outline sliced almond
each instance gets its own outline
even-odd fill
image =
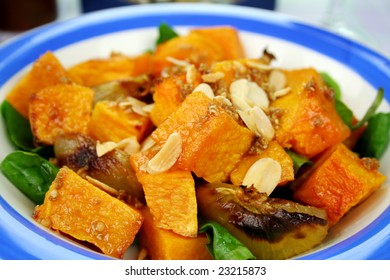
[[[116,149],[117,145],[117,143],[112,141],[108,141],[108,142],[101,143],[98,141],[96,145],[96,148],[97,156],[100,157],[110,152],[115,149]]]
[[[145,113],[150,114],[153,109],[155,105],[155,103],[150,103],[152,104],[148,104],[142,107],[142,109]]]
[[[196,78],[196,72],[197,74],[195,66],[192,63],[191,65],[187,67],[186,76],[186,82],[190,84],[193,84],[195,82]]]
[[[143,108],[149,104],[147,104],[133,97],[127,97],[126,100],[119,103],[119,106],[123,108],[123,107],[127,107],[131,109],[134,112],[142,116],[147,116],[149,115]]]
[[[271,90],[273,91],[277,91],[282,89],[286,87],[287,81],[286,75],[282,72],[282,71],[275,69],[271,71],[270,71],[268,83]]]
[[[272,67],[266,64],[259,62],[260,61],[247,60],[246,63],[246,65],[250,67],[250,68],[254,68],[260,70],[268,70],[272,69]]]
[[[100,181],[93,178],[89,176],[86,176],[86,180],[90,183],[94,185],[96,187],[104,191],[110,195],[115,197],[118,196],[119,192],[115,189]]]
[[[218,104],[220,104],[224,106],[233,106],[232,102],[227,98],[225,96],[219,95],[217,96],[216,96],[212,99]]]
[[[182,151],[182,139],[180,133],[175,132],[170,135],[165,143],[160,150],[148,163],[146,169],[148,173],[153,174],[158,174],[166,171],[170,169],[176,162],[180,155]]]
[[[272,124],[270,119],[268,117],[263,110],[258,107],[253,107],[250,111],[251,117],[255,122],[256,126],[256,130],[255,130],[257,135],[261,135],[263,137],[267,140],[270,141],[274,138],[275,132],[275,131]]]
[[[231,83],[230,88],[231,98],[234,105],[240,110],[245,110],[255,106],[265,109],[269,107],[269,101],[268,97],[266,93],[257,83],[250,81],[246,79],[239,79]]]
[[[249,90],[248,80],[246,79],[239,79],[231,83],[229,90],[230,90],[231,98],[233,104],[237,109],[242,110],[246,110],[250,108],[251,107],[248,103],[247,101],[247,97]]]
[[[271,158],[261,158],[254,163],[248,170],[243,180],[242,185],[247,186],[254,186],[259,192],[266,193],[269,195],[271,194],[280,181],[282,170],[281,165],[275,160]]]
[[[202,92],[207,96],[212,99],[215,97],[214,93],[212,89],[209,85],[205,83],[201,83],[192,91],[195,92]]]
[[[263,138],[269,142],[273,139],[275,133],[274,129],[270,120],[263,110],[257,106],[243,111],[241,110],[236,110],[245,124],[250,130],[258,136]]]
[[[285,87],[287,88],[283,88],[274,92],[273,92],[272,96],[273,94],[273,99],[276,99],[285,95],[289,93],[290,93],[291,89],[290,87]]]
[[[270,104],[268,97],[266,93],[257,83],[253,82],[248,82],[248,86],[247,101],[251,106],[257,106],[263,109],[265,109],[269,107],[269,102]]]
[[[156,146],[156,143],[151,136],[150,134],[141,144],[141,149],[139,150],[144,151],[151,149],[151,148]]]
[[[207,83],[214,83],[223,78],[224,78],[225,74],[222,72],[213,72],[215,73],[210,73],[202,75],[202,80]]]
[[[184,60],[180,60],[169,56],[165,58],[167,59],[166,60],[177,66],[184,67],[186,68],[190,66],[192,64]]]
[[[133,154],[139,151],[140,149],[140,145],[137,140],[135,136],[134,136],[124,139],[119,142],[108,141],[106,142],[100,143],[98,140],[96,147],[97,156],[100,157],[114,150],[115,149],[121,149],[125,151],[125,152],[129,154]]]

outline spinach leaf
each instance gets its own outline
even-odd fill
[[[49,157],[53,154],[52,147],[35,147],[33,143],[33,136],[30,125],[29,121],[20,114],[9,102],[5,100],[1,106],[1,112],[3,119],[4,119],[8,137],[15,147],[22,150],[37,153],[43,156]]]
[[[255,259],[252,253],[238,240],[234,237],[223,227],[219,224],[213,221],[207,221],[200,227],[199,232],[200,233],[206,232],[209,242],[207,248],[213,257],[218,260],[240,260]]]
[[[1,108],[1,112],[4,120],[9,138],[12,143],[18,148],[25,150],[29,150],[34,149],[33,142],[33,136],[30,125],[29,121],[23,117],[20,113],[15,110],[9,102],[5,100],[2,104]]]
[[[389,144],[390,136],[390,113],[377,113],[368,120],[366,129],[361,137],[357,143],[355,150],[361,157],[374,157],[380,159],[386,150]]]
[[[350,128],[352,127],[353,115],[353,113],[351,109],[340,100],[336,98],[335,103],[335,107],[338,114],[344,123]]]
[[[376,97],[364,116],[360,121],[351,127],[352,131],[353,130],[357,129],[366,124],[366,123],[370,118],[374,116],[376,111],[381,103],[384,97],[384,92],[383,88],[379,88]]]
[[[165,42],[173,38],[178,36],[178,34],[168,25],[164,23],[161,23],[159,27],[159,36],[157,40],[156,41],[156,46]]]
[[[286,150],[285,150],[289,156],[290,156],[293,162],[293,167],[295,175],[297,174],[299,169],[304,165],[313,165],[313,162],[306,158],[301,155],[298,154],[291,150],[287,149]]]
[[[4,175],[21,191],[36,204],[42,204],[46,193],[57,174],[59,169],[49,161],[38,155],[33,153],[21,151],[15,151],[5,157],[1,163],[0,168]]]
[[[336,100],[340,100],[342,99],[342,95],[341,90],[338,84],[329,74],[325,72],[321,72],[320,74],[323,80],[328,87],[332,89],[335,94],[335,98]]]

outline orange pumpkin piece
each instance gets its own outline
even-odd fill
[[[88,242],[95,245],[105,254],[118,258],[122,258],[126,250],[133,242],[136,235],[141,227],[143,221],[143,217],[138,211],[94,186],[82,178],[69,168],[63,166],[60,170],[47,193],[43,204],[36,207],[34,214],[34,218],[43,225],[69,235],[78,240]]]
[[[95,139],[102,142],[112,141],[117,142],[130,137],[135,136],[139,142],[141,141],[152,131],[153,125],[148,116],[141,115],[134,112],[128,107],[122,106],[118,103],[107,101],[100,101],[95,104],[88,126],[88,134]]]
[[[333,225],[353,207],[357,205],[383,184],[385,180],[385,176],[378,171],[378,160],[365,158],[361,159],[343,144],[340,143],[330,148],[317,159],[314,165],[308,173],[294,183],[296,190],[294,194],[294,199],[306,204],[322,208],[326,210],[331,225]]]
[[[32,94],[52,85],[59,84],[67,84],[72,83],[75,79],[65,69],[59,60],[52,52],[48,51],[37,59],[33,64],[31,69],[22,78],[10,92],[6,97],[7,101],[22,115],[28,119],[29,99]]]
[[[294,175],[293,162],[291,158],[279,143],[275,141],[271,141],[268,146],[265,150],[253,155],[246,155],[242,158],[233,171],[230,176],[231,182],[235,185],[241,185],[246,174],[249,168],[258,160],[262,158],[271,158],[275,160],[280,164],[282,168],[282,172],[280,180],[278,186],[283,185],[293,180],[294,180]]]
[[[291,148],[301,155],[311,158],[333,145],[342,141],[349,137],[350,131],[348,127],[342,121],[335,109],[333,97],[316,70],[311,68],[285,71],[288,86],[292,89],[290,93],[278,99],[271,104],[272,107],[280,109],[283,113],[280,119],[279,126],[276,132],[276,139],[284,148]]]
[[[143,74],[148,74],[150,71],[150,62],[151,54],[146,53],[136,57],[130,57],[122,54],[114,53],[108,58],[103,58],[91,59],[80,63],[73,66],[68,70],[73,76],[77,77],[81,84],[85,86],[91,87],[102,84],[107,82],[124,78],[133,77]]]
[[[188,94],[201,82],[199,73],[196,73],[194,81],[192,83],[187,81],[186,77],[186,73],[159,79],[155,85],[155,90],[153,95],[154,105],[150,115],[152,121],[155,126],[160,125],[169,115],[175,111],[183,101],[187,93]]]
[[[139,233],[140,248],[147,249],[148,257],[154,260],[207,260],[212,258],[206,247],[208,241],[207,236],[203,234],[193,238],[179,235],[169,230],[163,229],[157,226],[155,221],[148,207],[145,207],[141,210],[144,217],[144,222]]]
[[[180,60],[184,60],[197,66],[203,65],[210,65],[214,62],[219,61],[224,59],[224,53],[222,48],[219,44],[208,37],[193,33],[187,35],[175,37],[157,46],[156,50],[152,57],[152,64],[153,74],[156,76],[160,76],[163,69],[174,65],[166,58],[171,57]]]
[[[63,133],[78,133],[85,134],[87,131],[87,126],[91,116],[94,93],[90,88],[74,84],[60,84],[47,87],[33,94],[30,99],[29,108],[29,117],[31,128],[37,144],[49,145],[53,145],[57,136]]]
[[[158,143],[164,143],[170,135],[175,132],[180,133],[182,140],[182,152],[178,160],[177,164],[179,168],[194,172],[198,177],[202,177],[209,182],[222,182],[227,180],[231,172],[236,164],[250,147],[254,138],[254,134],[247,128],[239,125],[227,112],[216,104],[202,92],[194,92],[186,97],[186,98],[176,111],[171,114],[152,134],[152,138]]]
[[[224,53],[224,59],[239,59],[244,57],[245,55],[244,49],[239,37],[237,30],[235,28],[228,26],[216,26],[218,27],[213,27],[194,29],[190,31],[190,34],[198,34],[203,36],[209,38],[220,45]]]
[[[144,167],[157,151],[148,150],[148,151],[131,155],[130,159],[133,167],[136,172],[137,177],[143,188],[147,205],[150,209],[152,215],[153,215],[156,226],[163,229],[170,230],[180,235],[190,237],[196,237],[198,229],[197,208],[195,189],[195,183],[193,178],[191,172],[178,169],[174,167],[165,172],[157,174],[150,174],[146,172]]]

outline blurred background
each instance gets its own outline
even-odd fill
[[[246,6],[275,11],[296,17],[309,23],[326,28],[360,42],[390,58],[390,37],[388,33],[390,26],[390,0],[318,0],[314,1],[306,0],[0,0],[0,42],[7,40],[15,35],[43,24],[58,20],[65,20],[82,14],[109,8],[132,5],[169,2],[203,2]]]

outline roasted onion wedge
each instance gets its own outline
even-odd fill
[[[307,251],[322,242],[326,236],[328,231],[328,224],[325,211],[321,209],[309,206],[305,206],[288,200],[274,198],[270,198],[264,193],[258,193],[254,187],[241,187],[223,183],[214,183],[212,184],[203,184],[197,188],[197,198],[199,210],[201,215],[206,218],[217,222],[223,226],[234,236],[239,240],[255,255],[257,259],[287,259]]]
[[[123,190],[128,194],[135,198],[140,202],[144,202],[144,196],[142,186],[138,181],[135,173],[130,163],[129,155],[120,150],[116,149],[100,157],[97,156],[96,149],[96,144],[94,140],[86,135],[76,134],[59,135],[56,140],[54,146],[54,152],[59,166],[67,166],[84,177],[89,176],[119,191]]]

